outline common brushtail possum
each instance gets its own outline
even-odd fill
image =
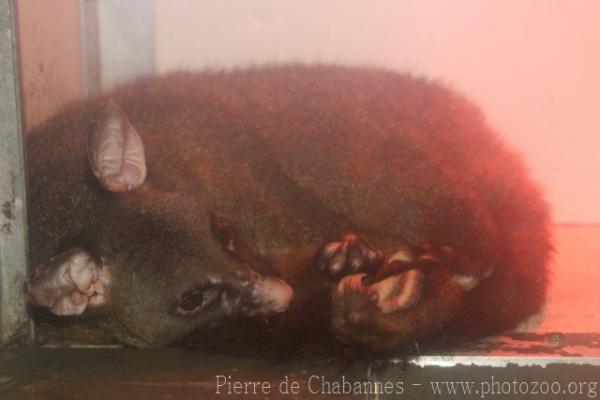
[[[40,334],[80,341],[116,341],[139,347],[160,347],[183,343],[201,346],[218,342],[227,350],[234,341],[249,350],[261,344],[315,342],[382,351],[436,343],[451,344],[507,330],[539,311],[544,299],[547,276],[546,266],[551,248],[547,206],[518,158],[486,124],[478,109],[456,93],[430,81],[391,71],[367,68],[293,65],[218,72],[176,73],[129,84],[103,96],[76,103],[28,135],[31,267],[26,292],[38,315]]]

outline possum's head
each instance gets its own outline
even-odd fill
[[[190,185],[174,188],[164,184],[164,173],[153,171],[154,163],[146,163],[142,132],[138,133],[123,111],[111,100],[100,105],[90,124],[87,142],[89,167],[93,175],[88,191],[96,193],[95,209],[87,210],[93,214],[82,217],[92,222],[93,228],[81,228],[92,232],[86,240],[96,242],[90,244],[90,259],[94,259],[109,276],[103,301],[94,305],[104,307],[121,322],[140,344],[159,346],[168,344],[191,331],[236,316],[257,316],[283,312],[287,309],[293,294],[292,289],[243,249],[244,245],[227,219],[209,206],[210,200],[199,189]],[[83,313],[83,308],[74,306],[66,296],[64,309],[49,308],[58,315],[68,315],[72,309]],[[74,257],[62,257],[70,261]],[[53,288],[62,291],[71,289]],[[85,220],[78,223],[85,225]]]
[[[390,261],[397,253],[386,261],[391,268],[383,268],[374,277],[363,273],[346,276],[341,280],[332,294],[332,331],[338,341],[354,346],[360,346],[376,352],[394,349],[411,348],[422,340],[444,342],[445,327],[461,312],[466,294],[477,286],[486,276],[478,276],[468,273],[458,273],[447,265],[427,263],[420,265],[413,259],[406,259],[406,254],[402,255],[403,261],[398,263]]]

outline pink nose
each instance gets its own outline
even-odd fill
[[[288,309],[290,303],[293,298],[293,289],[286,283],[280,279],[265,277],[260,280],[256,285],[254,294],[259,305],[261,305],[259,312],[264,314],[271,313],[277,313],[282,312]]]

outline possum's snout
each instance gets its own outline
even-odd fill
[[[265,315],[284,312],[288,309],[294,295],[293,290],[287,283],[278,278],[261,274],[249,268],[236,271],[239,288],[242,292],[242,299],[240,305],[242,314],[249,316],[258,315]]]
[[[289,285],[280,279],[269,277],[265,277],[258,280],[255,286],[253,293],[256,302],[262,306],[257,309],[257,313],[261,314],[278,313],[286,311],[293,298],[293,290]]]

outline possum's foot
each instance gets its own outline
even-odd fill
[[[26,293],[31,303],[39,306],[46,307],[55,315],[65,316],[81,314],[89,306],[96,306],[106,303],[106,289],[108,281],[107,273],[98,264],[86,251],[80,248],[73,248],[57,255],[41,265],[34,271],[26,285]]]
[[[386,258],[379,269],[373,275],[361,272],[345,276],[339,282],[336,289],[332,293],[331,330],[338,341],[354,346],[359,345],[377,351],[416,342],[423,335],[422,324],[431,322],[433,326],[439,326],[460,311],[466,296],[493,272],[490,268],[484,268],[459,251],[448,246],[421,245],[423,246],[402,246]],[[437,319],[429,321],[432,310],[440,313]]]
[[[443,266],[453,268],[456,262],[457,257],[457,253],[451,246],[444,246],[436,247],[430,244],[423,244],[419,246],[401,246],[393,253],[389,256],[373,276],[369,277],[369,281],[373,282],[382,280],[390,276],[405,272],[412,269],[428,270],[432,268]]]
[[[342,237],[341,241],[336,241],[327,243],[320,248],[317,254],[316,265],[323,271],[336,278],[362,271],[368,272],[373,271],[380,266],[384,258],[382,253],[378,250],[364,238],[358,235],[352,234],[347,234]]]
[[[438,268],[447,268],[451,273],[451,277],[455,284],[464,292],[468,292],[478,286],[480,282],[491,275],[492,270],[482,268],[469,257],[449,246],[436,247],[429,244],[425,244],[415,247],[401,246],[383,262],[375,274],[359,273],[350,274],[342,278],[338,284],[336,294],[341,295],[352,292],[366,292],[369,298],[379,309],[384,314],[399,310],[404,310],[412,308],[420,301],[423,282],[426,276]]]
[[[423,244],[416,249],[416,265],[420,268],[425,268],[429,266],[445,266],[452,272],[453,280],[465,291],[469,291],[478,286],[480,282],[490,276],[494,272],[492,268],[481,265],[467,255],[447,245],[436,247],[430,244]]]
[[[418,258],[411,248],[402,246],[385,260],[377,272],[371,275],[360,273],[349,275],[341,279],[337,286],[336,295],[340,296],[354,292],[363,292],[367,294],[370,301],[377,306],[380,312],[386,314],[394,311],[410,309],[418,303],[421,297],[422,285],[424,278],[424,272],[418,265]],[[350,318],[356,318],[363,312],[353,309],[350,313]]]

